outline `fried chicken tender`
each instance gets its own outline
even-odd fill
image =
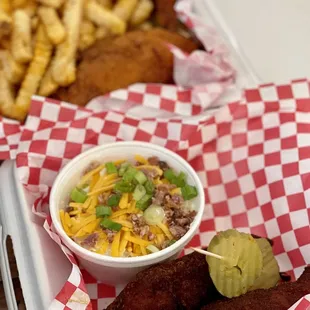
[[[206,261],[205,256],[197,253],[184,256],[180,259],[170,262],[157,265],[150,268],[137,274],[136,278],[133,282],[129,283],[126,287],[107,309],[108,310],[173,310],[183,309],[184,310],[190,310],[198,309],[202,306],[221,297],[212,282],[208,270],[208,265]]]
[[[292,282],[281,284],[273,288],[265,290],[261,289],[249,292],[236,298],[226,299],[209,304],[202,308],[202,310],[236,310],[234,309],[243,310],[285,310],[289,308],[302,297],[310,293],[310,266],[305,269],[305,270],[301,277],[296,282]]]
[[[85,105],[93,98],[107,93],[117,89],[124,88],[134,83],[140,82],[145,83],[169,83],[173,82],[173,56],[165,43],[171,43],[188,52],[194,51],[197,47],[192,41],[174,33],[159,29],[155,29],[148,31],[134,31],[117,38],[108,38],[97,42],[87,50],[82,53],[81,61],[78,67],[76,81],[66,89],[65,88],[59,89],[55,96],[56,98],[80,105]]]
[[[176,0],[154,0],[155,8],[155,19],[158,25],[169,30],[173,31],[177,31],[179,27],[180,23],[178,20],[177,15],[174,9],[174,6],[176,2]]]

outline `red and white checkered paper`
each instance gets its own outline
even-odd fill
[[[95,99],[85,108],[44,98],[34,97],[26,124],[22,128],[16,122],[0,119],[0,132],[4,138],[0,140],[0,155],[3,159],[16,157],[20,180],[29,194],[36,198],[33,208],[34,212],[43,216],[48,212],[48,196],[54,180],[59,171],[70,159],[93,146],[113,141],[132,140],[147,141],[167,147],[185,158],[196,170],[204,185],[206,200],[205,213],[199,231],[188,246],[206,246],[216,231],[233,228],[271,238],[275,241],[274,250],[282,271],[287,271],[297,278],[302,273],[304,266],[310,263],[309,198],[310,178],[310,160],[308,155],[310,151],[310,100],[309,81],[303,80],[280,86],[268,85],[245,91],[244,99],[233,102],[212,114],[207,111],[233,80],[234,73],[228,62],[228,54],[224,44],[217,38],[213,29],[205,27],[191,12],[191,1],[180,1],[176,9],[183,21],[194,30],[197,36],[212,53],[195,52],[191,55],[186,55],[174,47],[170,47],[175,55],[175,79],[178,86],[136,84],[126,89],[116,91],[105,97]],[[70,277],[53,302],[49,309],[104,309],[123,288],[109,286],[99,283],[79,267],[72,253],[63,245],[54,230],[51,220],[48,215],[44,226],[50,235],[59,245],[72,264]],[[308,294],[290,309],[306,310],[310,303],[310,297]]]
[[[128,114],[130,110],[104,108],[114,99],[101,98],[101,111],[97,104],[96,111],[78,107],[65,103],[37,97],[33,101],[29,119],[23,131],[17,155],[17,163],[21,180],[38,198],[34,207],[37,212],[44,211],[48,204],[48,194],[53,181],[61,167],[79,153],[96,145],[112,141],[131,140],[147,141],[161,145],[173,150],[187,160],[196,170],[204,185],[206,198],[205,213],[199,231],[188,246],[206,246],[216,231],[223,230],[233,227],[243,231],[269,237],[274,240],[274,252],[282,271],[287,271],[293,276],[298,277],[306,265],[310,263],[310,210],[309,206],[310,176],[310,118],[310,81],[303,80],[284,85],[265,85],[255,89],[246,90],[242,101],[231,103],[217,111],[214,115],[203,114],[194,118],[186,118],[176,114],[172,117],[141,117]],[[48,216],[45,226],[52,238],[60,245],[72,264],[72,271],[69,279],[49,309],[104,309],[123,288],[111,287],[98,282],[84,271],[80,271],[73,255],[61,243],[60,239],[53,231],[51,220]],[[308,295],[290,309],[305,310],[310,304]]]

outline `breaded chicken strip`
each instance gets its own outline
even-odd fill
[[[221,297],[214,286],[208,271],[208,265],[206,261],[205,256],[197,253],[193,253],[185,256],[175,261],[158,265],[150,268],[137,274],[136,280],[130,283],[106,310],[178,310],[193,310],[198,309],[202,306]]]
[[[266,290],[261,289],[249,292],[246,294],[239,297],[230,299],[226,299],[212,303],[202,308],[202,310],[236,310],[234,309],[243,310],[285,310],[289,308],[296,302],[305,295],[310,293],[310,266],[305,269],[305,270],[301,277],[295,282],[281,284],[273,288]]]
[[[155,13],[154,11],[155,19],[156,23],[161,27],[165,28],[172,31],[177,31],[180,25],[180,23],[178,20],[177,15],[174,9],[174,6],[176,2],[176,0],[154,0],[155,8]]]
[[[124,88],[134,83],[140,82],[145,83],[173,83],[173,56],[167,47],[167,43],[173,44],[187,52],[191,52],[197,48],[197,45],[191,41],[177,34],[161,29],[155,29],[148,31],[138,31],[130,32],[120,37],[101,40],[96,43],[90,48],[82,53],[81,60],[78,66],[77,73],[77,79],[72,85],[67,88],[60,89],[53,97],[62,100],[70,102],[74,104],[83,105],[87,104],[93,98],[107,93],[117,89]]]

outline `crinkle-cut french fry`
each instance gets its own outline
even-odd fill
[[[108,9],[112,9],[113,5],[113,4],[112,0],[97,0],[98,3],[104,7]]]
[[[20,10],[16,10],[13,15],[13,29],[12,33],[11,44],[12,54],[15,60],[22,63],[26,63],[32,60],[32,53],[31,30],[31,22],[30,18],[24,11]]]
[[[41,21],[41,22],[45,27],[45,29],[50,40],[54,45],[57,45],[64,41],[65,37],[66,37],[66,33],[65,29],[60,20],[56,10],[54,8],[41,6],[38,10],[38,15]]]
[[[22,110],[23,114],[21,116],[21,120],[25,117],[29,109],[30,104],[32,95],[35,94],[39,86],[41,80],[50,61],[52,53],[53,46],[49,39],[43,26],[44,25],[39,25],[36,35],[36,40],[33,60],[30,64],[25,77],[23,81],[16,100],[16,106]]]
[[[114,13],[100,5],[96,2],[93,0],[89,0],[86,6],[86,17],[100,27],[101,26],[105,27],[109,30],[110,30],[112,34],[115,34],[120,35],[124,33],[126,29],[126,24],[117,16]]]
[[[12,12],[12,4],[11,0],[1,0],[0,3],[0,10],[8,14],[11,14]]]
[[[141,24],[147,20],[150,16],[154,8],[154,3],[150,0],[140,0],[133,13],[130,20],[131,25],[136,26]]]
[[[103,27],[99,27],[98,29],[97,27],[96,33],[95,35],[97,40],[99,40],[105,38],[109,35],[109,30],[108,32],[107,28]]]
[[[25,4],[26,6],[27,0],[10,0],[12,1],[12,5],[14,9],[20,8],[24,6]]]
[[[138,3],[138,0],[118,0],[116,4],[113,9],[113,13],[115,14],[121,19],[126,22],[129,21]]]
[[[43,78],[41,82],[38,94],[41,96],[49,96],[54,93],[58,89],[59,85],[54,81],[52,74],[52,67],[53,61],[52,61]]]
[[[21,9],[24,11],[31,17],[35,16],[36,12],[37,12],[38,4],[36,0],[27,0],[26,6],[25,4]]]
[[[39,18],[37,16],[33,16],[35,17],[32,17],[31,22],[31,28],[34,33],[36,31],[39,24]]]
[[[136,27],[135,29],[140,29],[138,30],[146,31],[150,30],[154,27],[152,23],[148,21],[147,21],[145,22],[144,22]]]
[[[80,50],[84,50],[92,45],[96,40],[96,28],[93,23],[87,20],[83,20],[80,31],[79,48]]]
[[[3,115],[11,117],[8,112],[10,112],[11,107],[14,105],[14,94],[12,85],[9,82],[6,78],[4,73],[1,69],[0,72],[0,109]]]
[[[81,21],[82,23],[83,8],[84,0],[66,0],[63,18],[63,23],[67,32],[65,41],[58,45],[56,50],[55,61],[53,65],[52,72],[54,80],[61,86],[67,86],[75,80],[75,72],[76,74],[75,61],[76,53],[78,46]]]
[[[57,9],[61,7],[61,6],[64,2],[64,0],[36,0],[40,3],[47,6]]]
[[[0,11],[0,38],[5,37],[10,35],[12,28],[12,19],[10,15],[5,12],[1,10]]]
[[[26,66],[20,63],[16,62],[8,50],[0,52],[0,58],[2,62],[3,71],[7,80],[11,83],[13,84],[17,84],[21,82],[25,74],[26,70]]]

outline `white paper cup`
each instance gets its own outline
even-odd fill
[[[61,171],[57,177],[53,185],[50,197],[50,211],[54,226],[57,232],[66,246],[75,254],[83,267],[93,276],[104,283],[114,285],[126,283],[135,277],[136,273],[154,264],[168,260],[175,259],[181,251],[192,238],[195,234],[201,222],[205,203],[203,187],[197,175],[193,169],[186,161],[176,154],[171,151],[159,146],[153,144],[140,142],[117,142],[109,144],[105,144],[91,149],[79,155],[69,162]],[[197,197],[192,200],[194,210],[197,210],[197,214],[188,232],[180,239],[172,245],[158,252],[144,256],[134,257],[114,257],[98,254],[90,251],[80,246],[71,239],[65,232],[62,227],[59,214],[59,210],[65,207],[68,203],[71,190],[75,187],[87,166],[93,161],[106,162],[121,159],[133,160],[136,154],[146,157],[156,156],[165,162],[177,172],[184,171],[187,175],[187,182],[191,185],[195,185],[199,193]]]

